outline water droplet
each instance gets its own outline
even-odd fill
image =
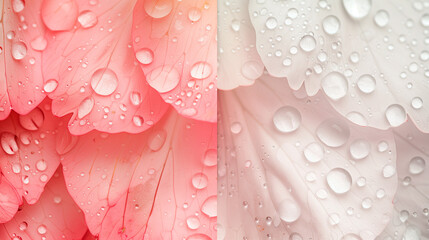
[[[198,79],[204,79],[209,77],[212,73],[212,68],[210,64],[206,62],[198,62],[192,66],[191,71],[190,73],[193,78]]]
[[[30,42],[30,46],[35,50],[38,51],[42,51],[46,49],[47,45],[47,40],[42,36],[38,36],[40,37],[37,37]]]
[[[329,215],[328,221],[330,224],[330,225],[334,226],[340,223],[340,217],[337,213],[333,213]]]
[[[371,93],[375,90],[376,84],[375,78],[372,76],[368,74],[363,74],[365,75],[360,76],[358,80],[357,81],[357,85],[360,91],[367,94]]]
[[[192,185],[197,189],[203,189],[207,187],[208,183],[208,179],[206,175],[202,173],[196,173],[192,178]]]
[[[45,171],[47,169],[47,165],[46,161],[42,159],[43,160],[39,160],[36,164],[36,169],[39,171]]]
[[[201,211],[205,214],[210,217],[217,217],[217,197],[215,196],[209,196],[204,202],[201,208]]]
[[[190,21],[195,22],[199,21],[200,17],[201,19],[202,14],[200,9],[194,7],[190,9],[189,9],[188,13],[188,17]]]
[[[132,92],[130,95],[130,99],[131,103],[135,106],[139,106],[142,102],[142,98],[140,93],[138,92]]]
[[[149,148],[153,151],[158,151],[164,144],[167,136],[167,132],[164,130],[158,130],[150,135],[148,139],[148,144]]]
[[[6,154],[12,155],[18,152],[18,146],[15,137],[16,136],[11,133],[7,132],[3,132],[1,135],[1,144],[2,148]]]
[[[154,54],[152,50],[147,48],[144,48],[136,52],[136,57],[138,61],[142,64],[147,65],[153,62],[153,60]]]
[[[427,13],[425,13],[421,18],[420,23],[421,21],[422,26],[427,27],[429,27],[429,14]]]
[[[307,160],[312,163],[320,162],[323,159],[324,155],[324,150],[322,145],[316,142],[313,142],[306,146],[304,150],[304,155]]]
[[[411,159],[409,163],[409,172],[412,174],[416,175],[422,173],[425,169],[425,160],[423,158],[419,157],[415,157]]]
[[[135,126],[140,127],[143,125],[144,121],[143,117],[138,115],[134,115],[132,119]]]
[[[349,126],[343,121],[339,119],[328,119],[321,123],[316,130],[316,133],[318,137],[322,142],[328,146],[333,147],[339,147],[345,144],[349,138],[350,134]]]
[[[19,228],[21,231],[25,231],[27,229],[28,225],[28,223],[24,221],[19,224]]]
[[[217,151],[214,149],[208,149],[205,153],[203,159],[203,163],[204,165],[209,167],[216,166],[217,164]]]
[[[162,18],[166,16],[172,11],[173,7],[173,1],[171,0],[159,0],[155,1],[145,1],[144,4],[144,8],[146,13],[153,18]]]
[[[367,209],[371,208],[372,206],[372,200],[369,198],[364,198],[361,203],[362,207],[362,208]]]
[[[254,80],[261,76],[262,75],[264,70],[264,66],[260,63],[256,61],[248,61],[244,63],[241,68],[241,72],[244,77],[250,80]]]
[[[277,209],[280,219],[288,223],[291,223],[296,221],[301,215],[301,210],[300,206],[293,201],[289,199],[284,199],[286,200],[281,201],[278,206],[278,209]]]
[[[419,109],[422,108],[423,104],[423,100],[419,97],[414,97],[416,98],[413,98],[411,102],[411,106],[415,109]]]
[[[46,93],[50,93],[54,91],[55,91],[58,86],[58,84],[57,80],[53,79],[48,79],[50,80],[47,80],[43,88]]]
[[[348,82],[345,77],[345,76],[338,72],[331,72],[322,79],[322,88],[325,94],[331,99],[335,101],[340,99],[347,95],[348,89]]]
[[[21,172],[21,165],[17,163],[13,163],[15,164],[12,164],[12,169],[13,173],[17,174]]]
[[[382,27],[386,27],[389,22],[389,13],[384,10],[380,10],[375,14],[374,19],[374,21],[377,26]]]
[[[389,178],[395,175],[396,173],[396,171],[395,167],[389,164],[383,167],[383,175],[385,178]]]
[[[351,190],[352,180],[350,173],[346,170],[342,168],[335,168],[331,170],[330,170],[326,177],[326,178],[328,185],[332,191],[338,194],[344,194]]]
[[[22,127],[27,130],[34,131],[38,130],[43,125],[44,121],[44,114],[41,109],[37,107],[38,108],[33,109],[31,112],[26,115],[19,115],[19,122]]]
[[[80,13],[78,17],[78,21],[84,29],[90,28],[94,26],[98,23],[98,19],[96,14],[94,12],[90,11],[84,11]]]
[[[231,124],[231,129],[230,127],[231,132],[235,134],[239,134],[241,132],[242,128],[241,124],[239,122],[235,122]]]
[[[290,106],[285,106],[280,108],[274,113],[273,120],[274,125],[278,131],[285,133],[289,133],[294,131],[299,128],[301,121],[301,115],[299,111],[295,108]]]
[[[337,33],[339,31],[340,27],[340,22],[338,18],[335,16],[331,15],[324,18],[322,23],[323,29],[326,34],[333,35]]]
[[[314,50],[316,46],[316,41],[313,36],[309,35],[304,35],[306,36],[302,37],[299,43],[301,49],[306,52],[310,52]]]
[[[304,240],[302,236],[298,233],[293,233],[289,236],[289,240]]]
[[[96,93],[103,96],[107,96],[112,94],[116,89],[118,85],[118,79],[116,73],[111,70],[108,68],[103,68],[96,70],[93,74],[91,78],[91,86],[95,93]]]
[[[12,0],[12,6],[13,10],[15,13],[19,13],[24,9],[25,5],[25,4],[24,0]]]
[[[348,119],[352,122],[358,125],[363,126],[367,126],[368,124],[367,120],[366,119],[361,113],[357,112],[351,112],[346,115],[347,119]]]
[[[241,24],[239,20],[233,20],[231,23],[231,27],[234,32],[238,32],[240,29]]]
[[[277,19],[273,17],[269,17],[269,19],[268,17],[265,24],[267,28],[271,30],[276,28],[277,26]]]
[[[37,228],[37,232],[42,235],[46,234],[47,233],[47,229],[45,225],[41,224],[43,225],[41,225]]]
[[[178,84],[180,80],[180,75],[178,71],[174,68],[166,66],[161,66],[156,68],[148,74],[147,79],[147,81],[150,85],[152,87],[159,92],[162,93],[168,92],[174,89]]]
[[[188,217],[186,221],[188,228],[194,230],[199,228],[200,226],[200,221],[197,217],[193,216],[189,217]]]
[[[400,105],[396,104],[391,104],[386,110],[385,115],[389,123],[392,127],[396,127],[401,125],[402,124],[407,120],[407,116],[404,108]]]
[[[343,0],[343,5],[348,15],[354,19],[358,20],[363,18],[367,16],[369,13],[371,9],[371,0]]]
[[[92,110],[94,106],[94,100],[90,97],[85,99],[81,102],[81,103],[78,108],[78,118],[81,119],[89,114]]]
[[[361,139],[354,141],[350,146],[350,153],[353,159],[358,160],[362,159],[368,156],[370,152],[370,145],[366,140]]]
[[[17,60],[21,60],[26,56],[27,52],[27,47],[25,44],[25,43],[19,41],[17,42],[12,43],[11,52],[13,59]]]
[[[62,202],[62,198],[58,196],[55,196],[53,199],[54,203],[59,204]]]

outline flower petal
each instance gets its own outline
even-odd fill
[[[142,68],[146,75],[147,82],[160,93],[164,100],[169,103],[182,115],[195,119],[212,122],[216,122],[216,53],[217,45],[216,38],[217,20],[216,16],[217,10],[216,1],[204,0],[179,1],[167,0],[158,1],[146,0],[139,0],[134,10],[133,37],[134,50]]]
[[[397,126],[405,122],[408,114],[422,131],[429,132],[429,113],[426,106],[429,96],[426,92],[429,76],[426,32],[428,25],[428,16],[422,3],[418,2],[397,0],[385,2],[379,1],[295,1],[290,2],[267,0],[262,4],[255,0],[251,0],[249,7],[252,22],[256,30],[258,50],[264,63],[270,74],[279,77],[287,77],[290,87],[298,90],[304,82],[307,95],[315,95],[321,88],[332,104],[341,113],[357,123],[383,129]],[[349,7],[354,2],[355,6]]]
[[[131,45],[132,12],[135,0],[119,1],[120,0],[89,2],[85,0],[63,1],[70,9],[75,8],[66,4],[73,2],[77,3],[79,14],[75,20],[75,27],[72,31],[49,32],[47,36],[49,47],[43,54],[45,81],[45,89],[53,100],[53,113],[59,117],[73,112],[69,125],[70,132],[77,135],[86,133],[94,129],[107,132],[141,132],[150,127],[160,119],[167,109],[167,105],[163,102],[158,93],[145,82],[145,78],[135,59]],[[55,19],[51,16],[49,21],[61,21],[64,14],[58,14]],[[58,1],[44,1],[44,4],[58,4]]]
[[[39,201],[34,205],[30,205],[24,204],[12,220],[2,225],[0,229],[0,239],[6,239],[32,240],[37,239],[61,239],[80,240],[86,232],[87,228],[85,224],[83,214],[68,194],[60,168],[47,185],[46,188]]]
[[[19,115],[15,113],[11,113],[8,119],[0,122],[0,139],[2,150],[0,150],[0,165],[2,173],[16,190],[20,197],[24,197],[29,204],[36,203],[44,189],[46,184],[56,170],[60,162],[59,156],[56,151],[56,140],[57,128],[61,120],[52,115],[50,105],[51,101],[46,100],[26,115]]]
[[[389,237],[400,239],[429,239],[429,232],[427,229],[427,224],[429,212],[429,190],[427,182],[429,178],[429,152],[427,146],[429,139],[429,134],[420,132],[410,121],[405,124],[394,131],[398,156],[397,167],[399,183],[397,192],[395,196],[394,205],[395,213],[393,218],[383,234],[381,234],[379,239],[389,239]]]
[[[289,88],[286,80],[264,76],[249,87],[238,88],[230,92],[221,92],[220,98],[222,115],[220,119],[219,138],[219,199],[221,208],[219,212],[219,223],[224,231],[224,239],[239,239],[257,236],[264,238],[269,235],[274,239],[310,239],[316,236],[320,239],[341,239],[345,236],[361,236],[355,239],[373,239],[385,228],[392,210],[392,201],[397,182],[395,171],[396,152],[392,133],[366,128],[349,123],[336,113],[321,96],[308,97],[302,91],[293,93]]]
[[[234,0],[230,1],[221,1],[219,5],[219,27],[219,47],[218,52],[219,68],[218,89],[227,90],[235,88],[241,85],[250,85],[263,74],[264,66],[256,50],[256,40],[255,31],[251,23],[248,10],[248,0]]]
[[[0,28],[0,32],[2,41],[0,44],[0,73],[3,77],[0,81],[0,120],[7,118],[11,109],[21,114],[26,114],[33,109],[44,99],[45,95],[42,91],[43,81],[41,70],[41,52],[46,46],[46,40],[44,40],[44,28],[40,16],[35,10],[40,9],[40,1],[4,1],[1,8],[2,14]]]
[[[151,129],[143,133],[133,135],[121,133],[109,135],[105,133],[93,132],[79,137],[74,147],[67,153],[62,156],[62,162],[64,166],[64,172],[69,191],[85,214],[88,227],[92,234],[102,239],[140,239],[147,236],[153,236],[156,240],[161,233],[174,239],[181,239],[189,234],[186,230],[186,217],[198,213],[201,227],[193,232],[214,236],[212,226],[216,220],[202,214],[200,209],[203,199],[216,194],[215,169],[207,168],[202,165],[203,156],[208,149],[214,150],[216,142],[215,125],[182,118],[171,110],[168,116]],[[207,187],[199,191],[192,188],[191,176],[202,172],[207,176]],[[181,208],[186,200],[190,205],[189,211]],[[163,215],[158,215],[161,210]]]
[[[11,220],[17,211],[19,206],[22,202],[22,197],[17,194],[15,189],[3,175],[2,173],[0,176],[0,223],[3,223]]]

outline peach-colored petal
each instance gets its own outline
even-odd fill
[[[38,10],[40,7],[40,1],[9,0],[2,2],[0,10],[2,14],[0,28],[0,35],[1,39],[0,46],[0,120],[7,118],[12,109],[21,114],[26,114],[33,109],[44,99],[45,95],[42,91],[43,82],[41,70],[41,51],[46,48],[46,40],[44,40],[44,29]]]
[[[133,41],[135,53],[140,65],[145,73],[147,82],[160,93],[166,102],[171,104],[182,115],[196,119],[212,122],[216,122],[216,49],[217,45],[216,38],[216,16],[217,10],[216,1],[210,0],[192,0],[182,1],[164,0],[160,1],[146,0],[139,0],[134,10],[133,33]]]
[[[107,132],[141,132],[150,127],[158,121],[166,111],[168,105],[164,103],[158,93],[146,83],[145,77],[134,56],[131,39],[132,17],[132,12],[135,2],[134,0],[94,1],[78,0],[72,2],[77,4],[79,14],[75,20],[73,31],[47,32],[49,47],[43,54],[45,89],[53,100],[53,113],[58,116],[62,116],[73,113],[69,125],[70,131],[74,134],[83,134],[95,129]],[[63,21],[63,14],[67,19],[71,13],[66,13],[51,16],[46,22]],[[62,1],[61,11],[65,8],[75,8],[66,1]],[[58,1],[44,1],[44,9],[46,4],[58,4]],[[53,26],[51,30],[58,30]]]
[[[51,101],[47,99],[26,115],[19,115],[15,113],[11,113],[9,118],[0,122],[0,141],[1,145],[0,154],[0,163],[1,171],[16,190],[20,197],[24,197],[29,204],[35,204],[48,181],[57,168],[60,161],[59,156],[55,150],[57,129],[60,120],[52,115],[50,107]]]
[[[21,196],[18,195],[15,189],[3,175],[4,174],[0,174],[0,223],[3,223],[8,221],[11,220],[17,211],[19,206],[22,202]]]
[[[47,185],[45,190],[40,199],[35,205],[24,204],[12,220],[0,226],[0,239],[25,240],[34,240],[38,239],[55,240],[59,239],[72,240],[81,240],[87,229],[84,221],[84,217],[82,213],[68,193],[62,175],[60,168]]]
[[[211,200],[205,207],[201,206],[207,198],[216,194],[215,167],[203,166],[205,153],[210,149],[214,152],[216,141],[215,124],[199,122],[181,117],[171,110],[166,117],[152,128],[143,133],[132,135],[123,133],[115,134],[92,132],[79,137],[70,151],[62,156],[65,177],[69,191],[84,213],[90,232],[101,239],[141,239],[146,236],[150,239],[159,239],[163,236],[167,239],[182,239],[194,233],[200,233],[215,238],[215,234],[213,228],[216,221],[216,209]],[[187,230],[187,218],[198,213],[199,228],[194,230]],[[206,163],[211,166],[216,162],[216,154],[209,154]],[[192,180],[194,175],[204,173],[207,179],[203,177]],[[182,208],[186,202],[189,208]],[[193,184],[197,186],[200,190],[194,189]]]
[[[393,208],[392,202],[397,184],[395,169],[396,152],[392,133],[358,126],[348,122],[339,114],[335,112],[327,101],[321,96],[308,97],[301,91],[295,92],[290,89],[286,79],[279,79],[264,75],[251,86],[239,88],[232,91],[222,91],[220,97],[220,107],[222,114],[219,121],[219,209],[219,239],[265,238],[269,235],[273,239],[374,239],[384,228],[387,224]]]

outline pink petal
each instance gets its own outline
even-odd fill
[[[48,32],[47,37],[50,48],[43,53],[45,89],[53,100],[53,113],[57,116],[62,116],[73,113],[69,125],[70,132],[77,135],[86,133],[94,129],[107,132],[141,132],[150,127],[159,120],[167,109],[167,105],[163,102],[158,93],[147,85],[143,73],[133,55],[131,36],[133,2],[116,0],[112,1],[95,1],[79,0],[70,2],[64,0],[65,8],[75,9],[71,2],[76,2],[79,14],[75,20],[73,30],[62,32]],[[54,15],[49,20],[44,19],[45,23],[49,21],[55,24],[63,19],[64,14]],[[45,1],[42,9],[53,8],[50,4],[58,4],[58,1]],[[70,14],[74,16],[74,12],[65,14],[68,19]],[[59,29],[68,28],[59,26]],[[62,4],[60,10],[64,10]]]
[[[133,43],[137,58],[147,77],[147,82],[160,93],[166,102],[171,104],[182,115],[196,119],[212,122],[216,122],[216,43],[216,1],[195,0],[189,1],[182,1],[164,0],[160,1],[144,0],[139,0],[134,10],[133,33]]]
[[[42,195],[39,201],[34,205],[30,205],[24,204],[12,220],[4,224],[0,228],[0,239],[24,240],[45,239],[52,239],[81,240],[87,229],[84,220],[83,214],[73,201],[67,191],[60,168],[47,185],[46,190]]]
[[[203,166],[202,162],[208,149],[214,151],[216,142],[215,125],[182,118],[172,111],[167,116],[151,129],[143,133],[132,135],[123,133],[119,134],[111,134],[92,132],[79,137],[73,148],[62,157],[64,172],[69,191],[84,213],[90,232],[101,239],[141,239],[145,236],[154,236],[155,240],[162,234],[170,236],[174,239],[181,239],[193,233],[205,234],[214,238],[214,230],[215,216],[209,217],[204,215],[200,209],[204,199],[216,194],[215,169]],[[191,176],[201,172],[205,173],[209,185],[203,189],[198,191],[192,188]],[[186,217],[190,216],[199,213],[200,228],[192,231],[186,229]],[[183,209],[185,201],[189,204],[189,210]],[[216,156],[211,155],[208,160],[215,161]],[[174,163],[174,172],[172,168]]]
[[[3,3],[2,10],[1,38],[3,41],[0,45],[0,73],[2,76],[0,83],[0,120],[7,118],[10,112],[11,108],[21,114],[26,114],[33,109],[44,99],[45,95],[42,91],[43,82],[41,70],[41,52],[46,46],[46,42],[43,37],[44,33],[44,28],[39,15],[36,10],[40,8],[40,1],[9,0]]]
[[[8,221],[11,220],[17,211],[19,206],[22,202],[21,196],[17,194],[15,189],[3,175],[2,173],[0,176],[0,223],[3,223]]]
[[[2,149],[0,151],[0,163],[1,171],[11,184],[16,190],[20,197],[24,197],[29,204],[34,204],[38,200],[40,195],[43,191],[46,184],[57,168],[59,164],[59,156],[56,151],[56,140],[57,128],[60,120],[52,115],[50,107],[51,100],[46,100],[26,115],[19,115],[12,112],[8,119],[0,122],[0,140]]]

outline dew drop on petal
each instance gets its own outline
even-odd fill
[[[118,80],[117,76],[115,72],[108,68],[103,68],[96,70],[93,74],[91,78],[91,86],[95,93],[96,93],[103,96],[107,96],[112,94],[116,89],[118,85]]]
[[[41,224],[43,225],[38,226],[37,231],[39,234],[43,235],[47,233],[47,229],[45,225]]]
[[[301,215],[301,209],[299,205],[295,202],[289,199],[285,199],[279,203],[278,208],[277,210],[279,215],[280,219],[288,223],[291,223],[296,221]]]
[[[239,122],[236,122],[232,123],[230,128],[231,132],[235,134],[239,134],[241,132],[242,128],[241,124]]]
[[[208,179],[206,175],[202,173],[196,173],[192,178],[192,185],[197,189],[203,189],[207,187],[208,183]]]
[[[339,31],[340,27],[340,20],[335,16],[331,15],[326,17],[325,17],[322,22],[323,29],[326,34],[333,35],[337,33]]]
[[[304,35],[306,36],[302,37],[299,43],[300,48],[304,51],[306,52],[310,52],[314,50],[316,46],[316,41],[313,36],[309,35]]]
[[[140,93],[138,92],[132,92],[130,95],[130,99],[131,103],[135,106],[139,106],[142,102],[142,98]]]
[[[313,142],[306,146],[304,150],[304,155],[307,160],[308,161],[312,163],[316,163],[321,161],[323,159],[324,155],[324,149],[322,145],[316,142]]]
[[[348,89],[348,82],[343,74],[342,74],[338,72],[331,72],[322,79],[322,88],[324,92],[330,99],[334,100],[338,100],[342,98],[347,95]]]
[[[167,132],[164,130],[158,130],[160,131],[156,131],[149,136],[148,139],[148,144],[149,148],[153,151],[157,151],[160,149],[161,149],[165,142],[167,136]]]
[[[54,79],[51,79],[47,80],[43,88],[46,93],[51,93],[56,90],[56,89],[58,86],[58,81]]]
[[[331,170],[330,170],[326,177],[327,183],[331,190],[337,194],[344,194],[351,190],[352,180],[350,173],[346,170],[342,168],[335,168]]]
[[[152,50],[147,48],[144,48],[136,52],[136,57],[138,61],[142,64],[147,65],[153,62],[153,59],[154,55]]]
[[[423,101],[420,97],[416,97],[412,99],[411,101],[411,105],[414,109],[418,110],[416,109],[419,109],[423,107]]]
[[[396,170],[395,167],[389,164],[384,166],[382,171],[383,175],[385,178],[389,178],[395,175],[396,174]]]
[[[28,223],[24,221],[19,224],[19,228],[21,231],[25,231],[27,229],[28,225]]]
[[[13,163],[15,164],[12,164],[12,172],[16,174],[20,173],[21,171],[21,165],[17,163]]]
[[[6,154],[12,155],[16,153],[18,150],[18,145],[16,141],[15,137],[16,136],[11,133],[7,132],[3,132],[1,135],[1,140],[0,138],[2,148]]]
[[[382,27],[386,27],[389,22],[389,13],[384,10],[380,10],[375,14],[374,19],[374,21],[377,26]]]
[[[173,7],[173,1],[171,0],[158,0],[156,1],[144,1],[144,8],[146,13],[153,18],[162,18],[166,16],[172,11]]]
[[[217,197],[215,196],[211,196],[207,198],[202,205],[201,210],[203,213],[210,217],[217,217]]]
[[[392,104],[386,109],[385,114],[387,120],[392,127],[396,127],[401,125],[402,124],[407,120],[407,116],[404,108],[400,105],[396,104]]]
[[[90,11],[84,11],[80,13],[78,17],[78,21],[84,29],[90,28],[94,26],[98,23],[98,19],[96,14],[94,12]]]
[[[352,111],[354,112],[351,112],[346,115],[347,119],[356,124],[362,126],[366,126],[368,125],[368,121],[367,120],[361,113]]]
[[[362,208],[364,209],[368,209],[372,207],[372,200],[369,198],[364,198],[361,203]]]
[[[343,0],[343,5],[348,15],[354,19],[358,20],[363,18],[366,17],[369,13],[371,9],[371,4],[372,4],[371,0]]]
[[[366,140],[361,139],[354,141],[350,146],[350,153],[353,159],[358,160],[362,159],[368,156],[370,152],[370,145]]]
[[[200,226],[200,220],[195,216],[190,216],[192,217],[188,217],[186,221],[188,228],[192,230],[198,229]]]
[[[360,76],[358,80],[357,81],[357,85],[359,89],[362,93],[368,94],[373,92],[374,91],[376,86],[376,82],[374,77],[368,74],[363,74],[365,75]]]
[[[203,163],[204,165],[209,167],[216,166],[217,164],[217,151],[214,149],[208,149],[205,153],[203,159]]]
[[[23,0],[12,0],[12,8],[15,13],[19,13],[24,9],[25,5],[25,1]]]
[[[429,13],[424,14],[421,18],[420,23],[421,23],[423,27],[429,27]]]
[[[148,74],[147,79],[147,81],[151,87],[152,87],[156,90],[161,93],[165,93],[170,91],[174,89],[178,84],[180,80],[180,75],[178,71],[173,67],[163,66],[161,66],[156,68]]]
[[[135,126],[140,127],[143,125],[144,121],[143,117],[138,115],[134,115],[132,119]]]
[[[278,23],[277,24],[277,19],[273,17],[269,17],[269,19],[268,17],[265,24],[267,28],[271,30],[276,28]]]
[[[192,66],[191,71],[190,73],[193,78],[198,79],[204,79],[209,77],[212,73],[212,68],[210,64],[206,62],[198,62]]]
[[[89,98],[84,99],[81,103],[78,108],[78,118],[81,119],[86,116],[91,112],[93,108],[95,103],[93,99],[89,97]]]
[[[328,119],[321,123],[316,130],[316,134],[321,141],[325,144],[330,147],[339,147],[345,144],[350,136],[350,132],[349,127],[346,123],[341,120],[337,119]]]
[[[190,21],[195,22],[199,21],[200,17],[201,19],[202,14],[200,9],[194,7],[190,9],[189,9],[188,13],[188,17]]]
[[[241,72],[244,77],[250,80],[254,80],[261,76],[262,75],[264,70],[264,66],[258,62],[256,61],[249,61],[245,63],[244,63],[241,68]]]
[[[409,172],[412,174],[416,175],[422,173],[425,169],[426,166],[425,161],[423,158],[419,157],[415,157],[411,159],[409,163]]]
[[[25,44],[25,43],[19,41],[17,42],[12,43],[11,52],[13,59],[17,60],[21,60],[26,56],[27,52],[27,47]]]
[[[25,115],[19,115],[19,122],[22,127],[27,130],[33,131],[37,130],[43,125],[44,121],[44,114],[40,108],[35,108],[29,113]]]
[[[47,165],[46,161],[42,160],[38,160],[40,161],[37,161],[36,165],[36,169],[39,171],[45,171],[47,169]]]
[[[299,128],[301,121],[301,115],[299,111],[295,108],[290,106],[284,106],[279,109],[274,113],[273,120],[274,125],[277,130],[281,132],[286,133],[292,132]]]
[[[32,40],[30,43],[31,48],[32,48],[37,51],[42,51],[46,49],[47,45],[47,41],[43,36],[39,36]]]

